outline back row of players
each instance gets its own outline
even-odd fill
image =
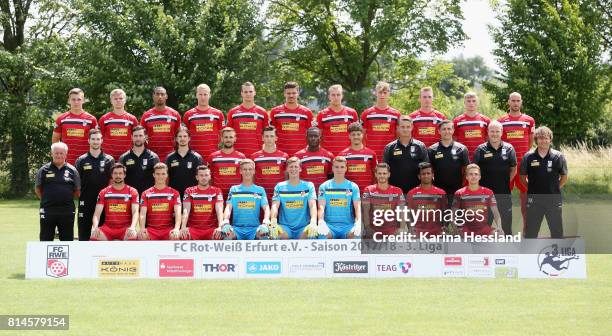
[[[251,83],[244,83],[241,90],[243,103],[229,111],[226,123],[222,112],[209,106],[210,90],[205,84],[196,88],[198,105],[181,116],[166,105],[166,90],[158,86],[154,91],[155,107],[144,113],[139,126],[136,118],[124,110],[126,95],[121,89],[111,92],[112,111],[100,118],[99,132],[90,133],[97,125],[96,119],[82,110],[84,96],[82,90],[74,89],[69,92],[70,110],[57,118],[52,142],[61,140],[69,145],[68,162],[75,159],[83,184],[79,207],[79,239],[88,239],[98,191],[107,185],[108,180],[89,178],[118,160],[127,168],[126,183],[136,188],[139,195],[154,184],[153,169],[160,156],[166,158],[171,187],[179,191],[182,198],[186,188],[194,185],[197,167],[206,162],[211,167],[213,183],[226,195],[232,185],[240,184],[240,161],[248,157],[255,162],[255,178],[265,189],[269,198],[272,194],[274,186],[285,179],[286,161],[292,154],[301,160],[303,180],[313,182],[316,188],[330,177],[333,157],[340,155],[347,159],[347,178],[355,182],[361,190],[374,183],[374,169],[380,157],[390,165],[390,184],[400,187],[404,194],[418,185],[418,163],[431,160],[436,177],[434,184],[443,189],[452,205],[452,195],[463,186],[465,169],[471,157],[487,171],[483,183],[497,194],[508,194],[515,183],[523,193],[526,189],[516,176],[516,164],[532,145],[534,120],[521,112],[521,97],[517,92],[509,96],[510,113],[494,123],[477,112],[477,96],[471,92],[465,95],[465,113],[451,122],[432,107],[433,96],[431,88],[422,88],[420,95],[421,109],[407,116],[388,106],[389,84],[379,83],[376,87],[376,105],[364,111],[359,125],[357,112],[342,105],[342,87],[336,84],[329,89],[330,106],[319,113],[315,122],[311,111],[298,103],[299,86],[289,81],[284,88],[286,103],[272,109],[270,115],[262,108],[254,104],[255,90]],[[503,198],[502,222],[506,234],[511,231],[511,203]],[[487,169],[482,165],[493,155],[487,146],[487,135],[502,159]],[[394,139],[398,137],[409,140],[403,145]],[[99,150],[92,152],[96,142]],[[282,139],[277,147],[276,138]],[[101,156],[100,146],[106,154]],[[223,148],[218,150],[220,140]]]

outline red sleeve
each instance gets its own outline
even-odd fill
[[[105,201],[104,196],[104,189],[100,191],[97,197],[96,205],[104,205]]]
[[[91,114],[92,125],[91,129],[92,127],[92,129],[97,127],[98,126],[98,122],[96,117],[92,115]]]
[[[133,115],[132,114],[130,119],[133,123],[132,128],[137,126],[139,125],[139,121],[138,121],[137,117],[136,117]]]
[[[409,191],[406,195],[406,202],[409,209],[414,209],[414,204],[412,196],[410,192]]]
[[[316,122],[317,120],[317,127],[321,129],[322,126],[323,110],[322,110],[318,112],[317,115]]]
[[[146,191],[142,193],[140,201],[140,206],[142,207],[146,207],[148,208],[146,193]]]
[[[373,154],[374,167],[375,166],[378,164],[378,158],[376,152],[373,151],[372,155]],[[374,173],[374,170],[373,171]]]
[[[183,198],[183,204],[186,204],[191,203],[191,199],[192,199],[191,195],[190,188],[189,188],[185,190]]]
[[[178,131],[180,127],[181,123],[181,115],[176,111],[172,111],[175,113],[173,113],[176,118],[176,121],[174,125],[174,129],[173,134],[176,134]]]
[[[220,116],[218,123],[218,128],[221,130],[223,127],[225,122],[225,118],[223,112],[219,110],[218,109],[219,118]]]
[[[180,205],[181,205],[180,193],[179,195],[178,191],[174,190],[173,193],[173,198],[172,202],[173,206]]]
[[[266,127],[270,125],[270,120],[269,115],[267,111],[268,110],[266,110],[262,108],[262,111],[264,115],[264,127]]]
[[[105,133],[105,127],[104,122],[107,118],[108,117],[108,113],[107,113],[100,117],[99,122],[99,128],[102,134],[103,137]]]
[[[222,190],[218,188],[217,187],[216,193],[217,191],[217,195],[216,202],[223,202],[223,197]]]
[[[190,112],[193,110],[189,109],[191,110],[186,111],[183,116],[182,118],[182,122],[186,125],[185,126],[189,128],[189,125],[188,118],[190,114]]]
[[[275,114],[276,115],[278,111],[275,106],[275,108],[272,108],[271,112],[270,110],[270,125],[275,126],[273,127],[278,128],[275,118]]]
[[[311,127],[312,125],[313,118],[313,114],[311,110],[305,107],[305,110],[308,116],[308,122],[309,126],[307,127]]]
[[[63,116],[63,114],[62,114],[55,119],[55,123],[53,132],[56,133],[62,133],[61,126],[61,120]]]
[[[366,118],[368,113],[368,109],[367,109],[363,111],[361,115],[360,119],[363,125],[365,125],[366,121]]]
[[[354,122],[356,122],[360,121],[358,113],[357,114],[356,110],[352,109],[352,111],[351,111],[354,117]]]
[[[139,200],[138,191],[134,188],[132,188],[130,193],[131,195],[131,204],[139,204]]]
[[[147,116],[148,112],[145,112],[141,117],[140,121],[140,125],[144,126],[146,128],[145,122],[144,121]],[[148,133],[148,130],[147,131]]]
[[[234,127],[233,124],[233,119],[234,109],[231,109],[228,113],[227,117],[227,121],[226,126],[229,127]]]

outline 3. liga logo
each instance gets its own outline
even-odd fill
[[[541,272],[551,277],[561,276],[570,266],[570,260],[579,259],[579,257],[576,253],[575,248],[571,247],[559,247],[556,243],[546,247],[541,250],[538,256],[538,265]]]
[[[69,245],[47,245],[47,265],[46,272],[47,276],[55,277],[56,278],[63,277],[68,275],[69,257]]]

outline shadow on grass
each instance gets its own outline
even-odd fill
[[[15,280],[25,280],[25,273],[14,273],[9,276],[8,279]]]

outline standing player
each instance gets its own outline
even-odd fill
[[[273,126],[268,126],[264,128],[263,135],[263,149],[252,154],[250,158],[255,162],[256,169],[255,178],[258,184],[264,188],[268,197],[268,202],[271,203],[271,198],[276,184],[285,180],[285,176],[286,162],[288,158],[287,154],[277,149],[276,144],[277,139],[276,130]]]
[[[447,195],[444,190],[433,185],[434,177],[433,165],[428,162],[423,162],[418,165],[420,185],[410,190],[406,196],[408,207],[415,211],[422,210],[416,218],[412,218],[411,226],[414,225],[416,237],[428,237],[443,234],[443,211],[448,208]]]
[[[382,215],[384,223],[378,225],[373,222],[375,211],[380,210],[385,211],[392,210],[405,205],[405,200],[404,195],[401,189],[389,184],[390,168],[388,164],[383,162],[377,164],[375,168],[376,184],[365,187],[362,193],[362,203],[364,219],[363,221],[366,229],[365,237],[371,238],[373,233],[380,232],[384,235],[392,235],[396,234],[401,225],[401,230],[406,230],[406,222],[396,220],[395,215],[391,221],[387,221]]]
[[[366,137],[365,144],[376,153],[377,157],[382,158],[385,146],[390,142],[396,139],[397,123],[401,113],[388,105],[388,101],[390,94],[390,85],[385,82],[378,82],[375,89],[376,102],[375,105],[365,110],[361,115],[361,120],[366,132]]]
[[[299,85],[295,82],[287,82],[284,86],[284,90],[285,104],[273,108],[270,113],[270,123],[276,128],[278,137],[284,140],[278,146],[280,150],[290,155],[294,155],[298,151],[304,148],[307,144],[304,134],[312,124],[313,118],[313,114],[310,109],[299,104],[298,101],[300,90]]]
[[[330,239],[339,239],[360,237],[362,228],[361,223],[361,209],[360,192],[358,186],[354,183],[345,179],[345,174],[347,170],[347,163],[345,158],[341,156],[336,156],[333,161],[333,178],[325,182],[320,186],[318,196],[319,205],[318,214],[318,233]]]
[[[357,184],[360,190],[364,190],[368,186],[374,183],[374,168],[378,162],[376,153],[371,149],[363,145],[364,130],[359,122],[353,122],[348,129],[351,146],[341,151],[339,155],[345,157],[347,161],[347,167],[346,178],[351,181]]]
[[[535,120],[531,117],[521,112],[522,102],[521,96],[518,92],[514,92],[509,95],[508,103],[509,105],[509,113],[497,120],[503,125],[502,140],[507,142],[513,146],[516,152],[517,159],[517,163],[520,164],[524,155],[529,151],[533,144],[533,135],[535,128]],[[522,182],[518,173],[510,183],[510,191],[516,186],[519,190],[522,218],[523,216],[523,232],[525,232],[526,220],[527,188]]]
[[[401,188],[404,193],[417,186],[419,182],[417,177],[418,173],[418,164],[421,162],[428,162],[428,158],[427,149],[423,143],[416,139],[412,138],[412,132],[413,124],[411,118],[403,114],[398,121],[398,139],[386,145],[383,155],[383,161],[391,167],[391,171],[390,184]]]
[[[154,167],[154,173],[155,185],[142,193],[140,211],[140,240],[176,240],[180,238],[181,213],[181,201],[178,192],[168,186],[166,182],[168,178],[168,167],[163,163],[157,163]]]
[[[477,93],[469,92],[464,95],[464,104],[465,110],[463,114],[455,118],[453,121],[455,129],[455,136],[456,140],[466,146],[468,150],[468,155],[471,159],[475,150],[475,149],[487,139],[487,127],[491,120],[477,111],[478,103]]]
[[[270,210],[265,191],[263,188],[254,184],[255,164],[251,159],[243,159],[240,163],[240,171],[242,178],[242,183],[231,187],[229,192],[225,210],[223,224],[228,224],[231,216],[232,220],[231,227],[236,239],[241,240],[266,239],[270,234]],[[263,221],[260,226],[260,210],[263,209]]]
[[[438,132],[438,124],[447,118],[440,112],[434,109],[432,104],[433,102],[433,89],[430,87],[424,87],[420,89],[420,94],[419,98],[420,106],[419,110],[415,111],[408,116],[413,120],[414,126],[412,130],[412,136],[417,139],[423,142],[426,147],[428,147],[440,140],[440,135]]]
[[[97,198],[101,190],[108,186],[111,175],[111,169],[115,163],[113,157],[105,153],[100,149],[103,142],[101,131],[97,129],[91,129],[89,132],[89,151],[78,158],[75,165],[81,180],[81,193],[79,198],[78,217],[78,236],[80,241],[88,241],[91,235],[92,225],[92,218],[96,209],[96,204]]]
[[[124,180],[126,175],[126,167],[120,163],[116,163],[111,167],[112,184],[101,190],[98,196],[92,221],[91,234],[91,240],[133,240],[137,239],[137,235],[136,226],[138,222],[139,206],[139,197],[136,189],[125,184]],[[104,226],[100,226],[102,212],[105,215]]]
[[[563,238],[562,207],[562,199],[561,190],[569,178],[566,160],[562,153],[551,148],[551,144],[553,137],[552,131],[547,126],[542,126],[535,129],[534,136],[537,147],[525,154],[521,163],[520,172],[520,177],[523,184],[528,186],[527,191],[527,219],[525,231],[525,238],[537,238],[539,233],[542,220],[545,216],[549,227],[551,238]]]
[[[69,164],[74,164],[79,156],[87,152],[89,147],[88,140],[89,130],[97,127],[97,121],[95,117],[83,110],[84,98],[84,94],[82,90],[78,88],[74,88],[69,91],[68,98],[68,102],[70,105],[70,110],[62,114],[56,118],[52,138],[52,143],[61,141],[68,146],[68,152],[66,160]]]
[[[466,168],[466,174],[468,185],[458,190],[455,194],[452,208],[456,214],[458,209],[469,210],[473,210],[476,214],[473,219],[468,221],[466,216],[463,218],[455,218],[455,224],[461,227],[463,234],[469,234],[473,233],[476,236],[492,235],[495,231],[502,234],[500,214],[497,208],[494,194],[490,189],[480,186],[479,183],[481,177],[479,165],[473,164],[469,164]],[[488,214],[490,210],[493,214],[493,225],[489,227],[488,220]]]
[[[220,142],[220,131],[223,127],[224,119],[223,113],[219,110],[213,107],[209,106],[209,100],[211,95],[211,91],[209,86],[205,84],[200,84],[196,89],[197,106],[184,113],[183,122],[190,132],[191,136],[191,147],[203,157],[208,157],[211,153],[216,151]]]
[[[213,182],[217,187],[221,189],[224,195],[228,193],[231,186],[239,184],[241,180],[241,177],[239,169],[241,160],[247,158],[244,154],[234,149],[234,145],[236,140],[236,133],[234,129],[230,127],[226,127],[221,131],[222,143],[222,149],[212,153],[207,161],[211,170]]]
[[[509,143],[501,141],[502,126],[498,121],[494,120],[488,125],[488,142],[480,145],[474,153],[473,162],[480,166],[482,178],[479,184],[490,189],[494,192],[497,204],[500,214],[502,227],[506,235],[512,235],[512,201],[510,188],[510,184],[517,172],[517,166],[516,155],[513,147]],[[492,219],[489,215],[489,224]]]
[[[183,202],[183,210],[181,230],[181,239],[204,240],[221,239],[221,225],[223,222],[223,195],[220,189],[210,185],[211,177],[210,169],[204,165],[197,166],[197,185],[190,187],[185,190],[185,194]]]
[[[287,166],[288,180],[279,183],[275,186],[272,199],[271,218],[272,227],[279,223],[281,230],[279,238],[284,239],[295,239],[314,238],[317,234],[317,217],[316,194],[313,183],[300,180],[301,165],[298,157],[292,157],[287,160]]]
[[[233,128],[236,133],[236,149],[248,156],[262,148],[262,141],[261,137],[264,127],[269,126],[269,119],[267,111],[263,108],[255,104],[254,100],[256,92],[254,85],[250,82],[245,82],[241,87],[241,91],[242,103],[228,111],[227,118],[227,126]]]
[[[465,167],[469,164],[468,149],[462,144],[453,140],[453,122],[449,120],[444,120],[439,125],[439,131],[442,139],[428,148],[428,152],[429,162],[431,162],[435,176],[434,185],[442,189],[446,192],[448,199],[448,205],[452,204],[454,193],[464,185],[464,179]]]
[[[110,94],[110,100],[113,107],[112,111],[105,114],[99,119],[99,125],[104,140],[102,147],[104,152],[112,156],[117,162],[123,153],[129,150],[131,146],[132,129],[138,125],[138,119],[131,114],[125,111],[126,95],[124,91],[120,89],[114,89]]]
[[[328,92],[328,96],[330,103],[328,107],[320,111],[317,115],[317,125],[322,131],[322,146],[335,155],[350,145],[348,125],[359,120],[357,113],[354,109],[342,105],[343,93],[343,89],[341,85],[337,84],[329,87]]]
[[[321,138],[321,130],[315,127],[308,128],[306,139],[307,137],[308,146],[295,154],[301,161],[302,168],[301,179],[312,182],[317,190],[321,184],[330,178],[331,167],[331,163],[333,159],[333,154],[320,146]]]
[[[155,106],[147,111],[143,114],[140,121],[141,125],[145,127],[149,136],[148,147],[159,156],[162,160],[168,156],[173,150],[173,140],[181,122],[181,117],[179,113],[170,107],[166,106],[168,96],[165,88],[161,87],[156,87],[153,92],[153,98]]]
[[[197,167],[203,164],[203,160],[200,154],[190,149],[190,137],[189,130],[184,126],[180,126],[175,137],[175,146],[176,150],[169,155],[166,159],[166,164],[169,168],[169,186],[178,191],[182,199],[186,188],[195,185],[197,182],[195,178],[197,171]]]
[[[137,189],[137,191],[141,194],[147,189],[154,185],[153,170],[154,166],[159,162],[159,158],[157,154],[145,147],[147,136],[146,129],[142,126],[138,125],[132,131],[132,148],[120,157],[119,162],[126,167],[126,174],[125,183]]]

